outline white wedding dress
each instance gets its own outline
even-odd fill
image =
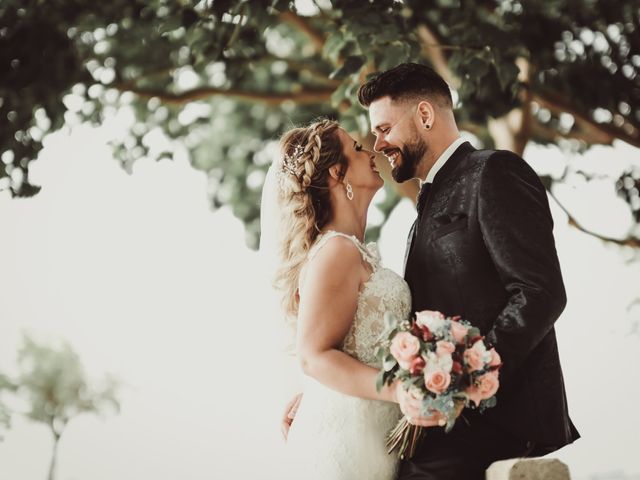
[[[398,462],[396,451],[388,455],[385,445],[387,433],[394,427],[401,415],[398,405],[382,401],[367,400],[342,394],[323,385],[312,378],[305,376],[303,382],[303,397],[288,435],[284,467],[286,471],[285,478],[329,480],[391,480],[395,478]],[[370,366],[380,367],[375,357],[375,349],[378,338],[384,328],[383,314],[388,311],[400,318],[408,318],[411,306],[411,297],[409,288],[405,281],[393,271],[381,267],[377,246],[373,243],[364,245],[355,237],[331,231],[318,237],[309,253],[309,260],[333,237],[342,236],[351,239],[360,251],[364,259],[371,265],[373,272],[359,293],[357,309],[353,323],[340,348],[345,352]]]

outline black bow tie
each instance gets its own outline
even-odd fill
[[[418,216],[422,215],[422,211],[426,202],[427,197],[433,183],[424,183],[421,188],[418,194],[417,199],[416,205]]]

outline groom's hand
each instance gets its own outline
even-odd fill
[[[290,427],[293,421],[298,408],[300,402],[302,398],[302,393],[298,393],[300,394],[295,395],[291,401],[287,405],[284,412],[284,416],[282,420],[281,429],[284,438],[286,441]]]
[[[396,396],[401,410],[410,424],[423,427],[427,427],[440,426],[444,418],[441,414],[437,413],[431,416],[426,417],[421,414],[422,408],[422,400],[403,388],[402,384],[399,381],[396,388]]]

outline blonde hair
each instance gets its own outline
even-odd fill
[[[321,120],[304,127],[295,128],[285,133],[281,139],[281,153],[278,164],[280,177],[277,203],[280,213],[280,237],[279,242],[280,264],[276,272],[274,286],[282,293],[282,306],[290,322],[294,321],[298,312],[299,300],[297,292],[300,273],[310,248],[323,227],[329,223],[333,215],[328,187],[329,168],[337,164],[341,165],[341,177],[347,166],[347,161],[342,152],[342,144],[338,135],[338,122],[328,120]]]

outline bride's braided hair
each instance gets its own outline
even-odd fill
[[[285,133],[281,140],[281,155],[279,169],[280,178],[278,200],[278,205],[281,215],[280,264],[276,274],[275,285],[282,293],[283,310],[293,319],[298,313],[298,298],[297,293],[300,271],[311,246],[321,230],[332,219],[332,214],[328,187],[329,167],[340,163],[342,175],[346,169],[347,161],[342,152],[342,146],[338,133],[339,126],[336,121],[322,120],[305,127],[295,128]]]

